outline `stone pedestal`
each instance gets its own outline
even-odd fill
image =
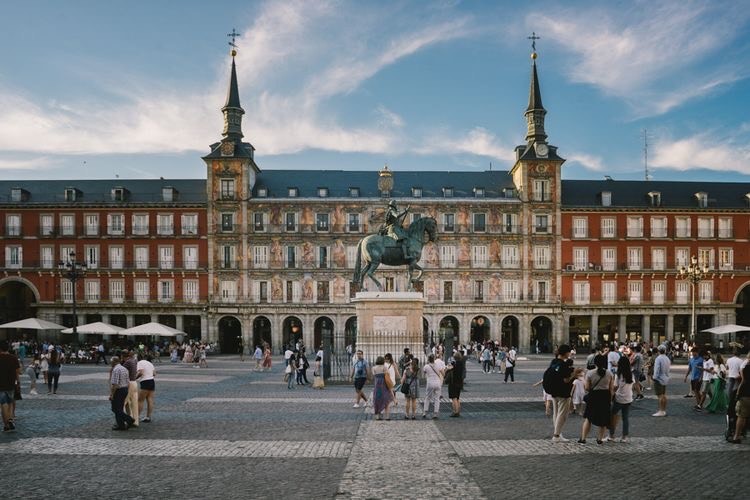
[[[356,348],[362,350],[366,359],[373,364],[376,357],[390,352],[396,362],[403,353],[403,349],[408,347],[413,355],[419,358],[421,363],[425,362],[423,342],[423,311],[426,300],[421,292],[359,292],[352,301],[355,305],[357,314],[357,339]]]

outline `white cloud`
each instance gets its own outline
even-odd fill
[[[404,120],[401,116],[385,107],[385,106],[381,104],[376,107],[375,112],[380,118],[379,122],[381,126],[386,128],[390,127],[397,128],[403,128],[405,124]]]
[[[703,96],[747,76],[747,69],[719,62],[719,51],[743,31],[748,15],[744,10],[723,2],[673,2],[639,2],[607,11],[602,8],[563,10],[541,16],[529,17],[526,23],[547,34],[545,38],[557,43],[574,54],[575,62],[568,64],[571,80],[595,85],[606,93],[623,98],[630,103],[636,114],[644,116],[663,113],[691,99]],[[710,64],[705,63],[708,57],[715,58]]]
[[[513,162],[515,159],[513,147],[503,143],[492,133],[483,127],[475,127],[461,136],[457,137],[445,131],[434,133],[425,139],[422,144],[414,148],[414,152],[425,155],[440,154],[452,154],[461,153],[487,157]]]
[[[709,133],[704,133],[677,140],[662,140],[656,142],[653,149],[651,164],[656,167],[664,167],[684,171],[696,168],[702,168],[719,171],[733,171],[745,174],[750,174],[750,148],[745,141],[738,141],[733,138],[718,138]]]
[[[47,156],[37,156],[39,157],[27,158],[0,158],[0,170],[32,170],[56,164],[56,160]]]
[[[575,162],[590,170],[597,172],[603,172],[606,168],[601,157],[595,156],[590,154],[578,152],[572,152],[567,155],[567,160],[570,162]]]

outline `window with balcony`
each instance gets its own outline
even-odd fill
[[[264,269],[268,268],[268,246],[253,246],[253,267],[257,269]]]
[[[158,280],[158,301],[162,303],[170,303],[174,301],[174,284],[173,280]]]
[[[607,282],[602,282],[602,304],[608,305],[615,304],[617,299],[616,290],[616,282],[609,281]]]
[[[172,214],[158,214],[157,218],[158,224],[157,231],[159,235],[171,235],[174,233],[173,216]]]
[[[732,238],[733,236],[733,221],[732,217],[719,217],[718,222],[718,237],[723,239]]]
[[[329,260],[329,251],[328,247],[324,246],[320,246],[317,250],[318,258],[318,268],[322,269],[326,269],[330,267]]]
[[[698,238],[709,239],[714,237],[714,221],[713,217],[698,217]]]
[[[414,212],[416,213],[412,213],[411,216],[410,223],[412,224],[422,218],[422,214],[418,212]]]
[[[221,213],[221,232],[230,232],[234,231],[234,213]]]
[[[667,238],[667,217],[651,217],[650,221],[651,229],[651,238]]]
[[[642,301],[642,282],[638,281],[628,281],[629,304],[640,304]]]
[[[720,270],[726,271],[730,271],[734,269],[733,260],[733,249],[729,248],[720,248],[719,251],[719,262]]]
[[[220,262],[222,269],[236,269],[236,250],[234,245],[222,245],[220,248],[221,253],[220,256],[221,261]]]
[[[658,271],[662,271],[666,270],[666,249],[662,248],[652,248],[651,262],[651,266],[653,270]]]
[[[360,214],[354,213],[348,213],[348,232],[356,233],[360,231]]]
[[[514,234],[518,233],[518,214],[512,213],[505,213],[502,217],[503,225],[502,229],[504,234]]]
[[[187,270],[193,270],[198,268],[198,246],[183,246],[183,267]]]
[[[109,246],[109,269],[123,269],[124,265],[124,250],[123,246]]]
[[[51,269],[55,267],[54,256],[54,247],[50,246],[40,246],[40,263],[41,267],[47,269]]]
[[[88,214],[84,216],[85,224],[85,236],[99,236],[99,218],[98,214]]]
[[[10,237],[14,237],[21,236],[21,215],[6,215],[6,236]]]
[[[713,299],[713,281],[703,281],[698,284],[697,296],[698,294],[698,300],[700,304],[710,304]]]
[[[519,282],[515,280],[503,280],[502,285],[502,292],[503,296],[502,298],[504,302],[514,303],[520,301],[520,297],[519,288],[520,290]]]
[[[520,263],[518,247],[517,245],[502,245],[502,268],[516,269],[520,267]]]
[[[656,305],[661,305],[665,303],[666,293],[666,282],[662,281],[653,281],[652,284],[652,303]]]
[[[261,212],[255,212],[253,215],[253,228],[255,232],[264,232],[266,229],[266,214]]]
[[[285,215],[285,230],[288,232],[295,232],[298,230],[297,225],[297,212],[287,212]]]
[[[707,267],[709,270],[713,270],[715,268],[714,255],[714,248],[700,248],[698,251],[698,261],[699,265]]]
[[[71,236],[75,235],[75,219],[74,215],[61,215],[60,218],[61,234],[64,236]]]
[[[109,235],[124,235],[124,214],[108,214],[107,218],[108,218],[107,224],[108,230]]]
[[[97,269],[99,266],[99,245],[88,245],[84,247],[84,258],[86,266],[90,269]]]
[[[690,294],[690,283],[683,281],[679,280],[675,282],[675,302],[680,305],[684,305],[688,303],[689,298]]]
[[[486,213],[473,213],[473,228],[474,232],[486,232]]]
[[[550,184],[549,180],[542,180],[538,179],[533,181],[532,201],[544,202],[551,201]]]
[[[455,213],[444,213],[443,216],[443,232],[455,232]]]
[[[675,217],[675,238],[691,238],[691,219],[688,217]]]
[[[631,216],[627,218],[627,237],[632,238],[639,238],[643,237],[643,218],[639,216]]]
[[[330,303],[330,283],[327,281],[317,281],[317,292],[316,303]]]
[[[574,303],[577,305],[585,305],[589,304],[590,291],[590,287],[588,282],[576,281],[574,284]]]
[[[456,268],[456,247],[452,245],[442,245],[440,248],[441,266],[445,268]]]
[[[220,295],[220,300],[225,303],[232,303],[236,302],[237,296],[237,285],[235,281],[221,280],[219,289]]]
[[[478,268],[482,268],[487,267],[488,262],[487,255],[487,246],[483,245],[472,245],[472,267]]]
[[[296,253],[296,247],[292,246],[286,246],[286,267],[291,269],[297,267]]]
[[[601,219],[601,238],[616,238],[616,219],[612,217],[605,217]]]
[[[138,246],[134,248],[135,264],[136,269],[149,269],[149,248],[145,246]]]
[[[484,280],[475,280],[473,285],[474,297],[474,302],[480,303],[484,301]]]
[[[535,215],[535,221],[534,232],[536,233],[545,234],[549,232],[549,224],[548,226],[549,216],[547,215]]]
[[[316,216],[316,230],[319,232],[325,232],[329,231],[329,213],[317,213]]]
[[[148,214],[134,214],[132,217],[132,235],[149,235],[149,221]]]
[[[61,292],[61,298],[64,303],[72,303],[73,289],[72,282],[66,280],[62,280],[60,284]]]
[[[40,215],[40,224],[41,236],[54,236],[54,219],[53,215],[48,214]]]
[[[114,280],[109,280],[109,299],[111,303],[118,304],[123,303],[125,299],[125,285],[124,280],[118,279]]]
[[[268,281],[257,281],[257,288],[258,292],[257,301],[261,303],[268,303]]]
[[[84,283],[84,288],[85,298],[86,302],[91,303],[98,303],[100,300],[100,281],[97,279],[87,279]]]
[[[17,245],[9,245],[5,247],[5,267],[13,269],[18,269],[23,267],[22,247]]]
[[[449,303],[453,301],[453,281],[443,281],[443,302]]]
[[[181,231],[182,235],[198,235],[198,214],[182,214],[181,217]]]
[[[235,186],[235,179],[220,179],[220,195],[222,200],[234,200],[236,195]]]
[[[605,271],[615,271],[617,263],[617,253],[616,248],[602,248],[602,269]]]
[[[174,261],[173,246],[159,246],[159,268],[167,270],[173,269],[174,265]]]
[[[299,283],[294,281],[289,280],[285,282],[285,290],[284,301],[287,303],[298,303],[300,300],[300,288]]]
[[[628,270],[633,271],[637,271],[642,270],[643,266],[642,253],[642,248],[638,247],[629,247],[628,250]]]
[[[346,263],[347,267],[353,269],[355,266],[357,254],[357,247],[353,245],[346,245]]]
[[[588,238],[588,221],[587,217],[573,217],[573,238]]]
[[[584,247],[577,247],[573,249],[573,266],[575,271],[586,271],[588,268],[588,264],[589,260],[588,255],[588,248]]]
[[[183,298],[184,302],[193,304],[198,303],[199,297],[199,284],[198,280],[183,280],[182,287],[183,285]]]
[[[549,287],[549,282],[545,281],[535,281],[533,287],[533,300],[540,303],[546,303],[549,299],[548,293]]]
[[[550,250],[549,246],[533,246],[534,266],[535,269],[549,269],[550,265]]]

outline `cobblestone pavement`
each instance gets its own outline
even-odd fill
[[[499,374],[483,374],[478,364],[470,362],[461,419],[447,418],[451,404],[445,400],[439,421],[403,421],[403,401],[395,410],[391,421],[373,421],[370,409],[352,409],[353,389],[348,385],[329,385],[322,392],[301,386],[288,391],[278,362],[271,372],[254,372],[250,361],[242,363],[237,357],[210,357],[208,369],[164,362],[157,366],[157,405],[152,422],[126,432],[112,432],[113,419],[107,398],[107,367],[90,365],[64,366],[57,395],[48,395],[40,383],[41,396],[28,396],[28,379],[23,379],[24,400],[17,404],[17,432],[0,434],[0,467],[5,473],[0,498],[70,498],[76,496],[104,498],[307,498],[502,498],[527,494],[539,498],[580,497],[595,484],[608,489],[607,497],[688,498],[707,496],[746,497],[750,444],[732,445],[724,442],[725,416],[693,412],[691,399],[682,398],[688,387],[681,383],[684,367],[675,368],[666,418],[650,417],[657,407],[653,395],[632,404],[630,442],[597,444],[591,435],[586,446],[573,443],[580,433],[582,418],[571,414],[563,431],[571,443],[551,444],[551,423],[545,412],[538,383],[550,358],[541,356],[519,361],[515,383],[503,383]]]

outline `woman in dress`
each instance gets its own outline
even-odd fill
[[[383,412],[385,415],[385,420],[390,420],[390,404],[393,399],[392,388],[388,387],[386,382],[386,378],[388,371],[385,366],[385,360],[383,356],[378,356],[372,371],[374,379],[374,386],[373,395],[375,420],[383,420]]]
[[[594,361],[596,368],[587,372],[586,377],[585,387],[588,392],[586,406],[580,439],[577,442],[584,445],[592,425],[599,427],[597,435],[597,443],[602,445],[605,432],[611,420],[611,399],[614,388],[614,376],[607,368],[608,364],[606,355],[597,355]]]
[[[285,370],[286,378],[287,376],[288,389],[294,389],[295,387],[294,382],[295,384],[297,369],[297,361],[295,356],[291,356],[288,360],[288,364]]]
[[[186,346],[185,351],[183,357],[183,363],[189,364],[192,363],[193,359],[193,352],[190,346]]]
[[[448,388],[449,397],[452,403],[452,412],[451,417],[460,417],[461,406],[460,399],[460,394],[463,387],[465,368],[465,362],[460,350],[453,355],[453,360],[446,369],[446,377],[449,377]]]
[[[711,382],[712,390],[712,396],[705,409],[711,413],[726,413],[729,403],[726,388],[726,381],[727,367],[721,354],[717,354],[715,364],[715,370],[712,376]]]
[[[56,394],[61,370],[61,361],[59,353],[53,348],[49,355],[47,380],[48,390],[48,394]]]
[[[267,343],[264,347],[263,360],[262,366],[264,371],[270,371],[272,367],[272,356],[270,347]]]
[[[405,368],[401,381],[402,388],[405,384],[408,388],[408,393],[404,395],[406,399],[405,408],[405,419],[409,419],[414,420],[416,417],[416,408],[419,395],[419,362],[418,358],[412,358]]]
[[[45,351],[43,351],[40,357],[40,369],[43,376],[43,383],[46,385],[48,382],[49,353],[55,348],[52,347]]]
[[[317,355],[315,361],[314,376],[314,380],[312,388],[317,389],[324,389],[325,385],[322,370],[322,359],[320,355]]]
[[[622,412],[622,421],[623,421],[621,442],[627,442],[629,434],[629,413],[631,405],[633,401],[633,387],[635,382],[631,368],[630,360],[626,356],[622,356],[618,362],[616,376],[616,389],[612,408],[612,412],[608,441],[615,441],[614,436],[618,421],[618,413]]]
[[[401,379],[401,375],[397,365],[394,361],[393,357],[391,353],[387,353],[383,356],[385,361],[384,365],[389,375],[389,380],[392,382],[391,391],[393,397],[392,402],[393,406],[398,406],[397,395],[395,388],[396,381]]]

